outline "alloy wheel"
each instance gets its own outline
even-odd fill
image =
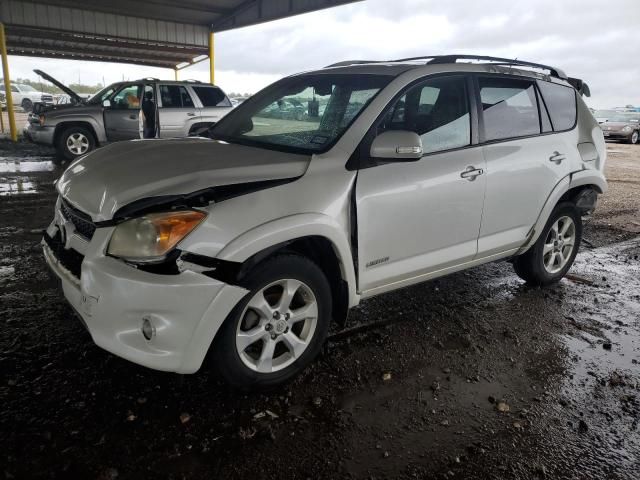
[[[76,156],[81,155],[87,152],[89,148],[89,139],[82,133],[77,132],[73,133],[67,138],[66,145],[69,151]]]
[[[243,363],[252,370],[259,373],[271,373],[284,369],[296,361],[308,348],[315,332],[318,319],[318,305],[315,295],[309,286],[299,280],[291,279],[283,279],[269,284],[254,294],[243,311],[236,332],[236,350]]]
[[[569,261],[576,246],[576,227],[572,218],[568,216],[562,216],[554,223],[549,231],[543,247],[543,259],[545,270],[549,273],[554,274],[562,270]]]

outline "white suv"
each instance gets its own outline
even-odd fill
[[[11,84],[12,99],[13,105],[20,105],[25,112],[32,112],[34,104],[39,103],[46,105],[53,105],[53,95],[43,92],[37,91],[33,86],[22,84]],[[4,84],[0,88],[0,93],[4,96],[6,96]]]
[[[556,282],[569,270],[581,242],[582,216],[595,208],[597,196],[607,188],[603,172],[606,154],[602,131],[576,90],[588,91],[587,86],[552,67],[491,57],[449,56],[382,62],[347,62],[282,79],[244,102],[210,130],[212,139],[140,140],[109,145],[72,163],[56,184],[59,194],[54,218],[43,240],[45,258],[61,280],[65,295],[98,345],[124,358],[152,368],[183,373],[197,372],[209,352],[227,381],[243,388],[271,386],[288,380],[306,366],[320,350],[332,322],[344,323],[348,310],[366,298],[491,261],[511,259],[519,276],[535,286]]]

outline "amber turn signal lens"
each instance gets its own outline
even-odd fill
[[[155,226],[157,233],[157,247],[158,251],[168,251],[171,249],[200,223],[205,216],[204,213],[196,211],[183,211],[170,214],[163,214],[159,216],[149,215],[148,218],[151,224]]]

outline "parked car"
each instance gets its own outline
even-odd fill
[[[67,94],[61,94],[57,95],[54,95],[54,105],[64,105],[73,104],[77,103],[77,99]],[[78,93],[77,95],[84,101],[89,100],[94,94],[82,94]]]
[[[606,140],[621,140],[633,144],[638,144],[640,141],[640,114],[636,113],[618,113],[608,118],[607,122],[600,125]]]
[[[499,58],[447,56],[389,62],[348,62],[285,78],[249,98],[210,130],[213,139],[195,138],[117,143],[91,153],[71,164],[55,185],[59,194],[53,219],[43,239],[44,256],[62,284],[65,295],[98,345],[128,360],[155,369],[184,373],[197,372],[208,352],[228,382],[243,388],[274,386],[291,379],[317,356],[333,321],[343,326],[349,309],[367,298],[488,262],[510,260],[517,274],[533,286],[558,282],[571,267],[582,239],[582,216],[591,212],[607,186],[603,171],[607,152],[601,129],[573,85],[578,83],[556,68]],[[271,105],[296,97],[327,105],[318,121],[301,122],[271,117]],[[458,63],[467,57],[484,63]]]
[[[143,95],[148,92],[152,93],[156,107],[156,136],[160,138],[186,137],[193,131],[211,126],[232,109],[230,101],[220,88],[212,85],[191,81],[186,82],[166,81],[150,78],[133,81],[115,83],[106,87],[87,100],[44,72],[36,70],[39,75],[53,83],[69,95],[72,101],[68,104],[54,105],[39,111],[37,117],[32,117],[29,128],[29,137],[36,143],[51,145],[56,148],[59,158],[72,160],[89,152],[97,147],[111,142],[142,138],[142,125],[140,114]]]
[[[53,95],[43,92],[37,91],[33,86],[22,84],[15,84],[11,83],[12,101],[14,106],[20,105],[25,112],[31,112],[35,103],[41,103],[47,105],[53,105]],[[0,93],[6,97],[4,84],[0,84]]]

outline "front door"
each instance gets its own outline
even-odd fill
[[[480,226],[485,188],[485,166],[482,151],[472,140],[472,126],[475,116],[470,114],[470,81],[465,75],[432,78],[412,87],[390,106],[377,128],[377,134],[389,129],[414,131],[421,136],[424,155],[420,160],[412,162],[389,163],[361,169],[358,174],[356,189],[359,289],[364,294],[383,290],[387,285],[407,283],[424,275],[472,260],[477,253],[477,239]]]
[[[141,99],[143,86],[140,84],[133,84],[122,87],[110,100],[110,106],[104,108],[104,120],[107,137],[109,141],[114,141],[127,140],[139,138],[139,130]]]

